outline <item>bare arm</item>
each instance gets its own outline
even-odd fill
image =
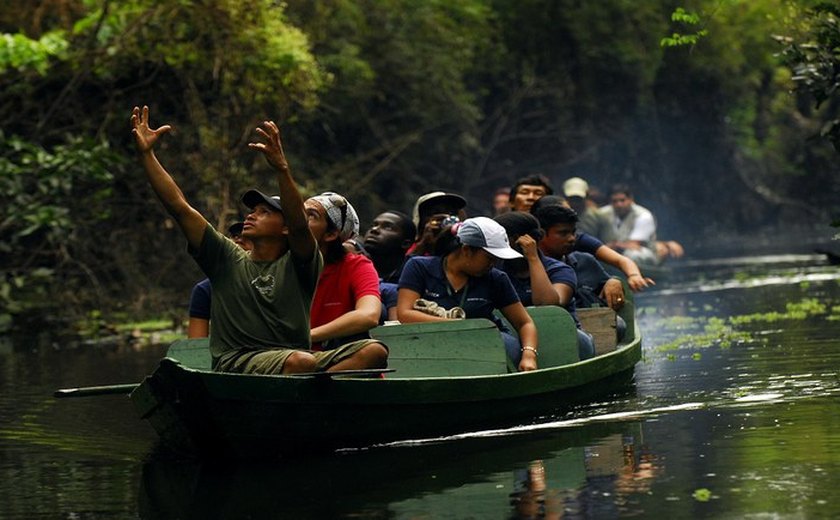
[[[133,108],[131,119],[132,133],[135,138],[137,148],[149,183],[166,210],[177,222],[192,249],[198,249],[202,241],[204,232],[208,224],[204,217],[188,203],[181,190],[170,175],[159,162],[154,153],[154,147],[160,137],[171,130],[171,125],[165,125],[153,130],[149,125],[149,106],[143,106],[142,110],[137,107]]]
[[[539,257],[537,243],[530,235],[521,235],[516,242],[520,247],[528,263],[533,305],[564,305],[561,302],[561,295],[558,291],[556,285],[551,283],[547,273],[543,264]]]
[[[538,335],[536,327],[533,321],[523,305],[519,301],[501,309],[502,313],[518,332],[521,345],[523,347],[522,356],[519,366],[520,371],[536,370],[537,366],[537,353],[524,347],[530,347],[534,349],[538,349]]]
[[[619,253],[607,246],[601,246],[596,251],[595,255],[598,260],[613,266],[619,269],[625,274],[628,284],[633,291],[637,292],[655,284],[654,280],[642,275],[638,266],[633,260]]]
[[[381,301],[376,295],[365,295],[358,299],[353,310],[329,322],[311,329],[312,342],[320,342],[339,337],[343,337],[368,331],[378,325],[381,311]]]
[[[209,336],[209,320],[201,318],[190,317],[188,323],[187,338],[204,338]]]
[[[277,177],[280,195],[280,202],[288,232],[289,247],[293,255],[304,260],[310,260],[317,251],[317,244],[308,226],[302,197],[292,176],[282,145],[281,132],[278,126],[272,121],[265,121],[262,126],[255,129],[266,142],[249,143],[250,148],[260,151],[265,155],[267,162],[277,170]]]

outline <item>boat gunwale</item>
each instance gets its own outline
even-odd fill
[[[326,379],[380,384],[390,381],[472,381],[490,379],[495,380],[500,379],[519,378],[541,374],[549,374],[574,368],[583,367],[602,362],[607,359],[624,355],[626,351],[636,347],[640,348],[641,337],[637,335],[630,343],[619,345],[613,351],[575,362],[551,367],[541,368],[531,371],[521,371],[504,373],[457,376],[450,375],[440,376],[410,377],[400,377],[397,372],[390,373],[386,378],[374,378],[349,375],[314,375],[310,377],[302,377],[298,375],[268,374],[246,374],[230,372],[223,372],[194,368],[184,364],[175,358],[165,357],[175,362],[185,371],[204,375],[223,376],[233,376],[237,378],[263,378],[267,380],[279,380],[291,382],[309,382],[315,379]]]

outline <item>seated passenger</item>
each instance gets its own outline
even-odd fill
[[[538,200],[544,196],[553,194],[553,189],[548,178],[541,174],[534,174],[518,179],[510,191],[509,198],[511,210],[528,212],[533,204]]]
[[[400,280],[397,310],[399,320],[404,323],[434,321],[450,319],[431,315],[414,308],[419,299],[430,301],[445,309],[462,308],[467,318],[485,318],[495,322],[501,331],[507,353],[521,371],[537,369],[537,331],[533,321],[520,301],[507,275],[493,266],[497,260],[519,258],[520,254],[510,248],[504,228],[488,217],[476,217],[443,229],[437,244],[437,256],[419,256],[410,258],[404,267]],[[497,308],[518,332],[518,338],[505,327],[502,321],[493,315]]]
[[[364,236],[364,249],[373,262],[379,277],[379,285],[382,304],[382,313],[380,319],[380,323],[397,320],[396,311],[399,276],[406,258],[406,253],[416,235],[416,229],[414,224],[408,216],[401,212],[391,210],[378,215],[373,221],[371,226]]]
[[[578,330],[578,348],[580,360],[594,356],[595,350],[592,336],[583,330],[576,314],[577,277],[574,269],[561,260],[546,256],[539,248],[539,242],[544,234],[539,222],[531,213],[519,212],[511,212],[498,216],[494,219],[505,228],[510,242],[523,253],[524,258],[505,260],[502,269],[510,278],[523,304],[527,306],[534,305],[556,305],[564,307],[573,318]]]
[[[590,205],[588,197],[589,185],[585,180],[579,177],[573,177],[566,180],[563,185],[563,192],[568,204],[578,214],[578,231],[587,233],[606,243],[614,240],[614,232],[609,218],[598,211],[594,204]]]
[[[199,282],[193,287],[190,298],[189,309],[189,315],[187,335],[188,338],[203,338],[209,336],[210,311],[211,307],[212,290],[209,278],[205,278]],[[244,222],[239,221],[228,227],[228,236],[238,245],[246,251],[250,251],[252,246],[249,240],[241,237]]]
[[[633,291],[637,292],[655,284],[654,280],[642,275],[638,265],[632,259],[617,252],[595,237],[586,233],[577,232],[575,236],[574,250],[591,254],[599,261],[616,268],[625,275],[628,285]],[[538,200],[532,207],[531,212],[541,220],[538,215],[542,208],[552,206],[570,207],[565,199],[559,196],[549,195]]]
[[[378,325],[381,308],[378,276],[370,259],[362,255],[348,252],[343,244],[358,233],[359,219],[353,206],[341,195],[329,191],[305,200],[304,205],[310,229],[324,258],[324,266],[312,301],[310,324],[313,350],[331,350],[349,343],[358,342],[385,352],[385,347],[380,343],[370,339],[368,331]]]
[[[496,216],[507,212],[511,210],[510,201],[510,187],[499,187],[494,193],[492,200],[492,209],[494,216]]]
[[[596,306],[608,306],[617,312],[624,304],[624,289],[620,280],[611,277],[591,254],[574,250],[577,240],[575,240],[577,216],[574,210],[561,206],[551,206],[538,209],[539,223],[545,230],[545,237],[540,241],[539,246],[542,252],[550,257],[566,263],[574,269],[577,279],[577,287],[574,295],[576,308],[581,309]],[[623,338],[626,325],[620,317],[616,315],[617,341]]]
[[[189,204],[175,181],[158,160],[154,150],[159,139],[172,128],[169,124],[153,129],[149,122],[149,108],[133,107],[131,119],[132,131],[147,180],[166,210],[177,222],[187,241],[191,254],[213,284],[214,302],[211,311],[211,332],[209,341],[214,370],[234,373],[285,374],[318,371],[333,371],[385,367],[385,348],[342,348],[327,352],[310,351],[309,308],[322,265],[322,258],[308,225],[302,199],[291,173],[282,145],[279,128],[273,121],[266,121],[256,129],[260,139],[247,145],[264,155],[276,175],[279,196],[269,196],[251,189],[242,196],[243,203],[251,209],[245,220],[242,234],[251,241],[253,248],[247,253],[217,232],[199,212]]]
[[[459,195],[440,191],[425,194],[418,198],[413,209],[412,220],[415,225],[417,234],[415,242],[406,253],[411,256],[421,256],[434,254],[435,242],[442,228],[455,218],[462,220],[466,218],[465,206],[467,201]]]

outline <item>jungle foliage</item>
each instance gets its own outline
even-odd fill
[[[340,0],[276,2],[272,0],[10,0],[0,15],[0,272],[0,330],[30,320],[88,312],[182,313],[191,286],[201,275],[184,251],[184,242],[149,190],[135,160],[127,122],[132,105],[150,104],[153,124],[173,123],[176,132],[165,137],[158,154],[194,205],[220,227],[241,215],[237,195],[252,185],[272,191],[272,172],[246,147],[259,120],[280,120],[295,176],[307,194],[329,189],[346,194],[366,222],[386,207],[408,211],[418,195],[436,188],[457,191],[468,198],[472,215],[488,211],[492,191],[528,173],[543,172],[557,184],[576,174],[603,189],[618,181],[635,186],[638,200],[659,215],[661,234],[690,244],[711,236],[828,220],[840,199],[835,152],[819,133],[837,140],[837,76],[837,30],[834,3],[785,0],[674,0],[597,2],[526,0]],[[796,81],[807,88],[790,92]]]

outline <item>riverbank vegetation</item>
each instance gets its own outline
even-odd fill
[[[720,234],[772,232],[836,220],[840,188],[835,150],[838,113],[835,77],[831,75],[837,31],[836,13],[824,2],[784,0],[717,0],[626,2],[470,0],[451,2],[400,0],[287,0],[123,0],[9,1],[0,18],[0,329],[54,327],[89,316],[90,312],[180,319],[191,287],[202,276],[185,251],[183,239],[150,192],[135,160],[127,122],[132,105],[150,104],[154,124],[173,123],[176,132],[165,138],[160,153],[187,195],[214,225],[223,227],[241,215],[237,196],[252,185],[272,191],[271,172],[246,146],[257,123],[266,117],[281,121],[295,175],[307,193],[331,189],[352,199],[365,223],[386,207],[409,211],[417,195],[438,188],[465,194],[473,214],[488,212],[493,191],[530,172],[543,172],[557,183],[578,174],[603,190],[616,181],[634,185],[638,199],[658,215],[662,234],[689,245]]]

